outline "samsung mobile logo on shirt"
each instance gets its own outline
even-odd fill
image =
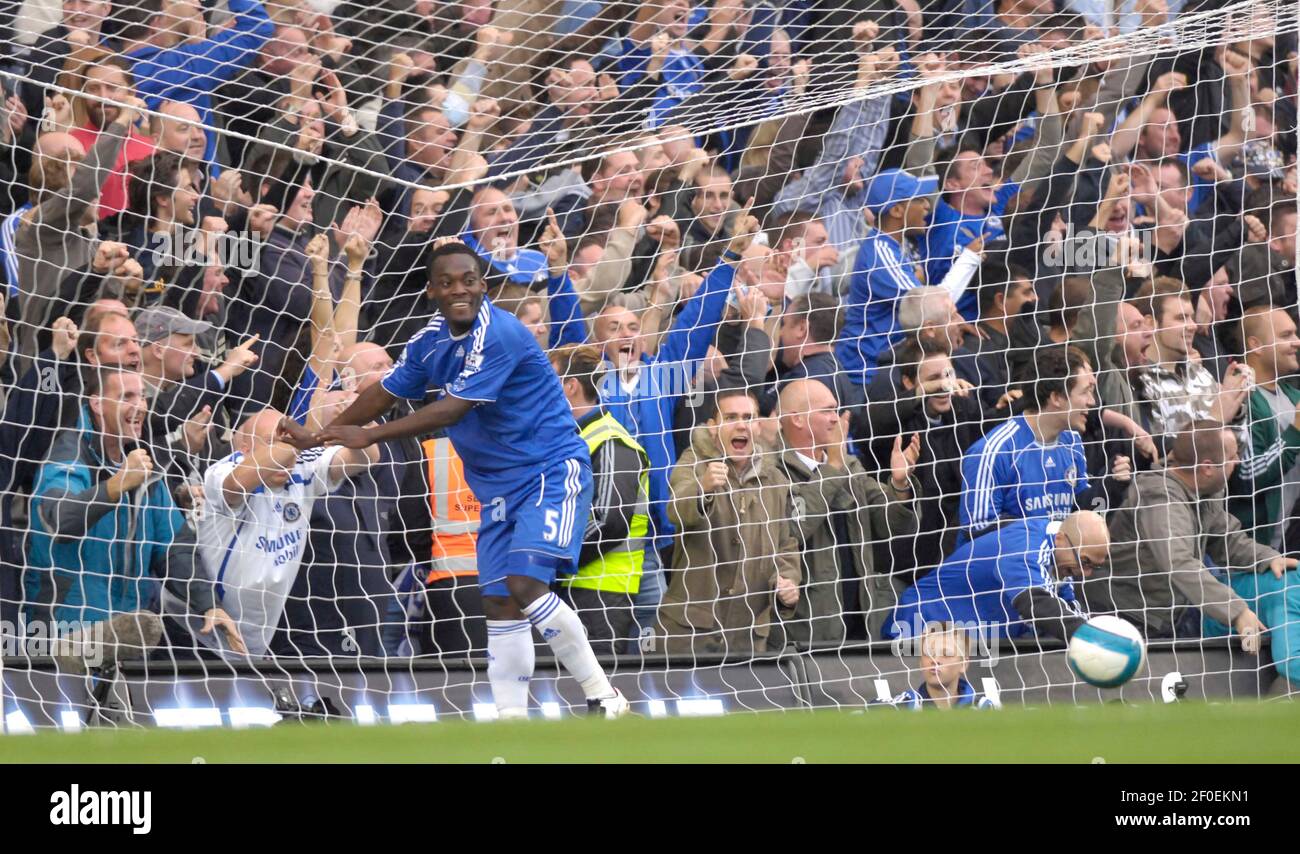
[[[50,822],[54,825],[74,826],[79,825],[129,825],[135,835],[149,834],[151,827],[151,791],[81,791],[77,784],[73,784],[69,791],[56,791],[51,796]]]
[[[277,552],[284,548],[298,544],[302,538],[302,531],[288,531],[273,539],[263,536],[259,536],[256,543],[257,547],[264,552],[271,553]]]
[[[1028,497],[1024,502],[1024,513],[1044,513],[1054,518],[1063,518],[1072,510],[1075,499],[1074,494],[1061,492]]]

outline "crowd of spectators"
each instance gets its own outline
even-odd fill
[[[1160,35],[1184,16],[1224,4],[1136,0],[1112,21],[1090,0],[888,0],[867,4],[790,0],[543,3],[538,0],[389,0],[321,4],[304,0],[32,0],[0,3],[0,271],[4,285],[0,599],[5,617],[94,623],[121,614],[163,614],[167,654],[387,655],[457,653],[485,646],[472,554],[479,506],[445,437],[298,453],[280,437],[281,414],[319,431],[386,372],[434,314],[426,258],[432,245],[459,239],[479,256],[494,304],[514,314],[548,353],[592,454],[597,486],[579,574],[563,586],[602,652],[751,655],[791,644],[834,645],[898,635],[913,614],[948,622],[967,613],[944,600],[965,597],[1010,636],[1051,633],[1089,610],[1122,613],[1152,638],[1268,633],[1280,672],[1300,686],[1300,580],[1285,555],[1300,554],[1300,341],[1296,332],[1296,33],[1186,50]],[[1119,59],[1034,62],[1102,38],[1108,25],[1148,48]],[[984,560],[993,541],[1019,561],[1021,582]]]

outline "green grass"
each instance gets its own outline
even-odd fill
[[[493,762],[871,762],[875,761],[1066,762],[1212,762],[1295,762],[1300,759],[1300,705],[1286,703],[1266,704],[1009,708],[1001,711],[905,712],[883,709],[861,714],[835,712],[733,715],[720,718],[532,721],[503,723],[446,722],[395,726],[299,725],[236,731],[97,730],[71,734],[52,732],[0,738],[0,762]]]

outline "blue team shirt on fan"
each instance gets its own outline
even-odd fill
[[[903,334],[896,321],[897,302],[909,290],[922,284],[916,274],[922,260],[910,244],[902,245],[885,233],[875,229],[861,241],[850,280],[849,293],[845,301],[844,325],[835,346],[836,357],[852,381],[865,385],[869,384],[880,354],[902,340]]]
[[[983,214],[964,214],[940,198],[936,203],[925,238],[926,267],[928,284],[941,284],[964,247],[982,235],[989,243],[1006,237],[1002,217],[1009,202],[1020,190],[1019,183],[1008,183],[999,186],[995,191],[993,204],[988,212]],[[957,302],[957,308],[964,318],[972,322],[978,318],[978,288],[968,287]]]
[[[646,121],[646,128],[654,129],[665,123],[671,112],[689,98],[702,90],[706,69],[702,61],[693,51],[674,48],[669,50],[659,73],[660,80],[664,82],[656,91]],[[629,38],[621,41],[615,68],[619,72],[618,85],[621,91],[625,91],[644,77],[651,57],[651,51],[649,43],[636,47]]]
[[[908,689],[895,696],[891,702],[894,707],[912,710],[921,710],[935,707],[926,683],[922,682],[916,688]],[[957,695],[953,700],[953,706],[983,709],[996,708],[996,704],[988,697],[978,693],[967,679],[959,677]]]
[[[922,577],[901,595],[891,624],[886,625],[884,632],[886,638],[915,636],[929,622],[952,621],[967,627],[982,626],[989,638],[1020,637],[1034,634],[1032,627],[1023,620],[1012,602],[1025,590],[1042,588],[1067,604],[1067,609],[1084,616],[1076,603],[1073,583],[1056,578],[1054,555],[1056,534],[1061,523],[1044,517],[1009,522],[959,546],[936,570]]]
[[[530,287],[548,281],[548,262],[543,252],[531,249],[518,249],[510,260],[498,256],[488,247],[482,247],[471,233],[465,232],[458,238],[468,246],[496,273],[504,276],[514,283]]]
[[[522,468],[545,469],[567,458],[588,456],[586,447],[580,437],[557,376],[531,333],[511,314],[498,309],[485,296],[472,329],[460,336],[453,336],[443,314],[436,313],[425,328],[410,339],[400,359],[382,380],[383,387],[395,396],[422,401],[429,393],[454,396],[478,404],[446,431],[465,466],[467,476],[471,479]]]
[[[969,448],[962,460],[963,487],[959,521],[972,538],[1003,518],[1042,517],[1061,519],[1076,509],[1076,495],[1089,488],[1082,439],[1076,431],[1064,430],[1055,442],[1047,445],[1040,443],[1022,414],[1002,424]]]
[[[1192,195],[1187,204],[1187,211],[1192,214],[1196,213],[1206,202],[1214,196],[1214,181],[1203,178],[1191,170],[1202,160],[1208,157],[1214,157],[1216,146],[1214,142],[1208,141],[1191,148],[1186,154],[1178,155],[1187,169],[1191,178]]]

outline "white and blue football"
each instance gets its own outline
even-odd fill
[[[1069,642],[1068,661],[1073,673],[1086,682],[1099,688],[1116,688],[1131,680],[1143,667],[1145,660],[1145,645],[1139,630],[1125,619],[1110,615],[1094,616],[1077,630]]]

